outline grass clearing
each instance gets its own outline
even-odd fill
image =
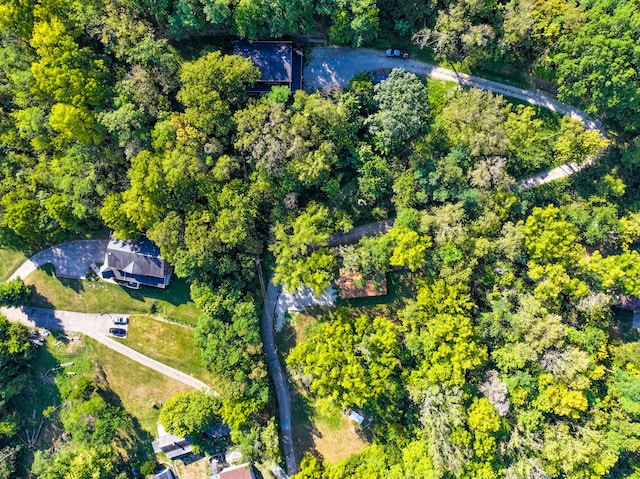
[[[105,312],[155,314],[169,320],[191,325],[195,325],[200,314],[199,310],[190,298],[189,285],[185,280],[174,278],[167,289],[144,287],[138,290],[129,289],[114,284],[101,281],[68,279],[56,277],[54,265],[46,264],[27,277],[25,284],[33,287],[29,306],[93,313],[101,313]]]
[[[0,280],[3,281],[7,280],[8,278],[27,258],[22,252],[14,250],[8,249],[0,249]]]
[[[141,365],[87,337],[79,336],[77,340],[66,340],[62,334],[58,333],[57,339],[53,334],[48,337],[45,346],[38,348],[35,358],[32,362],[33,376],[24,389],[14,400],[22,420],[20,428],[33,434],[37,430],[45,409],[51,406],[59,408],[62,403],[63,391],[75,384],[81,377],[93,377],[107,390],[108,403],[124,408],[132,418],[134,434],[127,436],[132,445],[132,452],[137,461],[142,461],[152,454],[151,442],[157,433],[157,421],[160,411],[152,406],[168,399],[177,393],[191,390],[192,388]],[[55,435],[60,433],[56,426],[45,419],[36,449],[50,449]],[[26,477],[32,461],[35,450],[30,450],[21,455],[17,477]],[[72,362],[73,365],[60,371],[45,376],[45,372],[59,364]],[[77,373],[72,376],[66,372]]]
[[[174,463],[177,472],[180,479],[202,479],[210,476],[209,460],[206,456],[187,464],[181,460],[176,460]]]
[[[201,365],[201,351],[195,344],[195,332],[193,328],[182,325],[154,319],[148,316],[140,315],[131,316],[126,339],[118,340],[137,351],[183,372],[193,376],[209,385],[215,385],[214,377]]]
[[[140,428],[147,433],[155,436],[159,410],[152,408],[153,404],[165,401],[176,393],[193,390],[188,386],[183,384],[146,367],[112,350],[88,337],[80,336],[81,339],[73,341],[57,340],[51,335],[47,340],[46,347],[40,348],[33,364],[36,374],[40,380],[44,372],[58,364],[73,362],[74,365],[55,375],[56,384],[39,380],[30,384],[28,390],[29,401],[20,402],[29,417],[35,408],[37,419],[47,406],[60,404],[59,388],[64,388],[65,384],[78,376],[91,374],[100,378],[108,384],[109,388],[116,396],[122,407],[137,420]],[[76,372],[77,376],[66,376],[67,371]]]
[[[329,413],[321,412],[312,399],[299,390],[294,390],[292,396],[292,425],[294,441],[294,448],[296,457],[301,458],[310,453],[315,455],[324,460],[334,463],[360,451],[369,444],[363,439],[351,422],[338,410]]]
[[[332,463],[336,462],[362,450],[368,443],[361,431],[357,430],[354,424],[339,410],[327,411],[318,405],[314,398],[292,384],[292,424],[295,450],[297,458],[301,458],[306,454],[311,453]],[[388,294],[385,296],[344,300],[338,299],[335,307],[346,307],[356,315],[365,314],[371,317],[378,315],[392,317],[396,311],[406,305],[407,301],[416,295],[415,275],[406,271],[387,272]],[[330,314],[336,308],[317,307],[292,315],[280,332],[276,333],[276,343],[280,358],[283,363],[293,347],[305,340],[306,332],[317,322],[318,318]]]

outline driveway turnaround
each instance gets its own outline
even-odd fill
[[[465,86],[482,89],[521,100],[568,116],[582,122],[587,129],[599,131],[603,136],[607,133],[600,122],[590,118],[587,114],[576,108],[562,103],[547,94],[537,90],[527,89],[527,90],[469,75],[433,65],[428,63],[410,59],[388,58],[383,51],[360,48],[334,47],[316,47],[311,50],[311,58],[304,71],[305,86],[324,90],[345,86],[358,72],[398,68],[423,76],[446,81],[452,81]]]
[[[67,332],[78,332],[90,337],[122,355],[164,375],[197,389],[209,390],[209,386],[193,377],[142,354],[108,336],[108,329],[113,327],[112,318],[117,317],[129,317],[125,314],[93,314],[37,308],[25,307],[21,308],[0,308],[0,312],[10,320],[20,322],[30,327],[39,327],[50,329],[61,330]],[[126,329],[126,325],[118,327]]]
[[[85,279],[87,271],[92,263],[102,263],[103,261],[109,239],[103,240],[85,240],[71,241],[54,246],[36,254],[26,261],[10,276],[10,280],[18,278],[24,279],[37,269],[45,264],[49,263],[54,265],[56,270],[56,276],[60,277],[78,279]]]

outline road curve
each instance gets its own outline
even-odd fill
[[[304,70],[305,86],[324,90],[345,86],[358,72],[382,69],[402,68],[415,74],[441,80],[455,82],[462,85],[481,89],[518,99],[568,116],[582,122],[587,129],[599,131],[603,136],[607,134],[601,123],[591,118],[587,114],[575,107],[563,104],[551,96],[541,91],[532,89],[523,89],[475,76],[462,73],[417,60],[392,58],[386,57],[383,51],[371,49],[328,46],[330,47],[314,47],[311,51],[311,58]]]
[[[278,356],[274,336],[274,312],[278,296],[280,292],[280,286],[276,286],[270,280],[264,300],[263,313],[261,324],[261,331],[264,350],[267,354],[268,366],[275,388],[279,411],[280,426],[283,450],[288,475],[291,476],[297,472],[297,464],[294,451],[292,433],[291,410],[289,387],[287,378],[283,371]]]
[[[477,88],[518,99],[570,117],[579,121],[589,130],[597,131],[605,138],[607,133],[602,124],[579,109],[562,103],[555,98],[541,91],[532,89],[523,89],[440,67],[425,62],[409,59],[388,58],[382,51],[370,49],[342,47],[316,47],[311,50],[311,58],[304,70],[305,86],[313,89],[328,90],[343,87],[359,72],[385,69],[401,68],[416,74],[439,80],[452,81],[464,86]],[[530,189],[571,175],[597,162],[602,155],[596,155],[579,164],[569,163],[537,174],[516,183],[523,189]]]
[[[196,389],[210,390],[208,385],[191,376],[142,354],[112,338],[107,335],[108,329],[111,325],[111,318],[117,316],[128,316],[120,314],[94,314],[26,307],[20,308],[0,308],[0,312],[12,321],[20,322],[30,327],[40,327],[68,332],[78,332],[90,337],[124,356],[164,375]]]

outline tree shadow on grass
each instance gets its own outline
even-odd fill
[[[146,431],[141,426],[137,418],[129,414],[126,415],[131,421],[131,427],[129,431],[123,428],[121,431],[123,442],[128,443],[129,462],[138,463],[142,463],[154,455],[152,447],[153,437]],[[98,391],[107,404],[117,407],[126,412],[126,410],[121,400],[120,396],[111,389],[108,382],[107,376],[102,367],[98,365],[95,377],[95,382],[100,385]],[[150,403],[149,407],[153,407]]]
[[[186,304],[191,301],[189,284],[183,279],[179,279],[174,277],[169,286],[165,289],[143,286],[138,290],[122,287],[125,292],[134,300],[143,301],[147,298],[159,300],[167,302],[174,306],[178,306]]]
[[[55,309],[54,305],[49,301],[47,297],[42,294],[36,285],[32,285],[28,288],[30,288],[30,295],[28,305],[34,307],[38,308]]]
[[[292,425],[296,458],[300,461],[305,454],[313,454],[320,460],[324,459],[315,448],[314,437],[322,437],[320,431],[315,427],[314,420],[314,416],[315,412],[310,402],[309,398],[294,390],[291,397],[292,413]]]

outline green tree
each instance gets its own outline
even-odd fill
[[[503,97],[486,91],[473,88],[458,93],[445,107],[440,116],[446,134],[451,144],[461,146],[473,156],[504,155],[509,149],[509,138],[505,127],[506,109],[506,102]]]
[[[640,13],[633,1],[611,2],[597,2],[589,13],[589,21],[574,35],[570,34],[560,37],[557,46],[557,52],[553,57],[553,62],[556,69],[560,99],[583,107],[587,113],[598,114],[623,129],[631,131],[640,127],[640,86],[637,80],[635,67],[640,59],[640,31],[633,26],[639,21]]]
[[[524,224],[525,243],[530,260],[538,264],[557,263],[568,267],[576,265],[584,253],[584,249],[577,241],[577,232],[575,226],[567,220],[559,209],[552,204],[543,209],[538,207],[534,208]]]
[[[13,280],[2,283],[0,283],[0,305],[7,307],[14,307],[26,305],[29,300],[30,292],[30,288],[25,285],[22,279],[18,278]]]
[[[329,238],[330,224],[329,209],[316,203],[311,203],[305,211],[287,224],[277,223],[274,228],[275,242],[270,248],[276,258],[277,264],[275,268],[273,280],[275,284],[283,284],[288,291],[294,291],[304,285],[311,287],[318,294],[322,293],[329,284],[336,263],[334,257],[325,247]]]
[[[205,429],[220,422],[220,418],[219,413],[221,405],[221,400],[217,397],[211,394],[200,391],[180,393],[173,396],[165,402],[160,413],[159,420],[167,432],[183,437],[201,435]]]
[[[177,97],[185,107],[184,114],[189,125],[196,129],[205,139],[212,135],[222,140],[227,138],[233,127],[232,115],[233,111],[241,107],[246,100],[246,85],[254,83],[259,77],[259,71],[249,59],[238,56],[225,56],[218,52],[212,52],[193,62],[187,62],[182,65],[180,76],[182,87]]]
[[[339,310],[330,322],[319,323],[306,340],[294,348],[287,359],[287,363],[295,372],[296,377],[311,391],[334,407],[360,407],[377,412],[383,418],[395,415],[395,402],[401,394],[397,376],[400,367],[399,354],[399,340],[397,327],[387,319],[378,317],[372,320],[366,316],[355,316],[344,310]]]
[[[375,93],[374,99],[378,104],[379,111],[367,119],[370,132],[374,137],[377,148],[385,154],[396,150],[403,145],[406,141],[415,136],[421,131],[425,124],[428,112],[428,92],[424,82],[415,75],[401,69],[393,69],[387,79],[374,87]]]
[[[425,389],[421,386],[439,384],[459,387],[465,384],[466,373],[484,364],[487,357],[486,347],[480,343],[476,330],[471,320],[469,312],[472,306],[466,287],[461,284],[447,285],[442,279],[420,289],[416,301],[405,308],[400,314],[406,334],[405,341],[409,352],[415,359],[418,366],[411,374],[410,383],[420,390]]]

